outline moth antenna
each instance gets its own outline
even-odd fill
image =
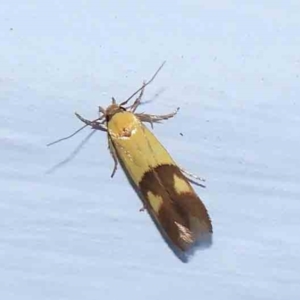
[[[80,128],[70,135],[59,139],[47,144],[47,146],[51,146],[58,143],[71,138],[74,136],[86,127],[90,126],[87,124],[86,124]],[[102,116],[98,118],[90,122],[95,122],[103,119],[104,116]],[[101,123],[103,123],[102,121]]]
[[[142,85],[142,87],[141,87],[136,91],[126,100],[119,105],[119,106],[123,106],[125,105],[136,95],[144,88],[152,82],[155,78],[166,62],[167,61],[164,61],[155,73],[150,80]]]
[[[70,135],[66,137],[61,138],[57,140],[47,144],[47,146],[51,146],[57,143],[61,142],[70,138],[74,136],[86,127],[89,125],[85,125],[83,126],[79,129],[75,131],[75,132]]]

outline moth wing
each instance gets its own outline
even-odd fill
[[[139,188],[140,192],[145,199],[144,203],[157,226],[172,243],[183,252],[187,251],[192,248],[194,244],[201,244],[202,241],[210,241],[212,230],[212,226],[210,218],[204,205],[197,195],[188,181],[176,165],[165,164],[157,166],[146,173],[139,184]]]

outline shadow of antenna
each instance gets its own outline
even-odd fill
[[[81,151],[84,146],[95,132],[97,131],[95,130],[94,130],[86,136],[75,149],[67,158],[55,165],[47,171],[46,170],[46,174],[51,174],[68,163],[75,158],[80,151]]]

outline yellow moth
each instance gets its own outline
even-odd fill
[[[141,103],[144,89],[155,77],[163,65],[162,65],[150,80],[146,83],[124,102],[117,104],[113,97],[112,104],[105,109],[99,106],[100,117],[92,121],[85,119],[76,113],[77,117],[83,122],[94,129],[106,132],[110,151],[114,161],[114,167],[111,177],[115,174],[119,162],[131,184],[138,194],[143,203],[143,209],[147,210],[164,238],[176,255],[184,259],[184,255],[203,241],[207,244],[211,242],[212,224],[206,208],[189,182],[194,182],[187,175],[191,175],[179,168],[168,152],[149,129],[143,124],[146,122],[152,124],[171,118],[177,113],[178,109],[172,113],[164,115],[154,115],[142,113],[136,113],[136,110]],[[133,104],[126,106],[131,99],[138,94]]]

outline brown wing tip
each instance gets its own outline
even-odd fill
[[[208,233],[204,234],[199,238],[191,244],[187,245],[187,247],[183,250],[179,248],[168,240],[166,240],[168,245],[173,252],[181,262],[186,263],[188,263],[193,257],[196,252],[207,249],[211,246],[213,242],[213,238],[212,233]]]
[[[172,249],[173,251],[180,260],[185,263],[189,262],[197,251],[205,250],[206,249],[210,247],[213,243],[213,237],[212,232],[205,232],[207,233],[202,233],[193,243],[186,245],[185,249],[184,250],[178,249],[176,250]]]

